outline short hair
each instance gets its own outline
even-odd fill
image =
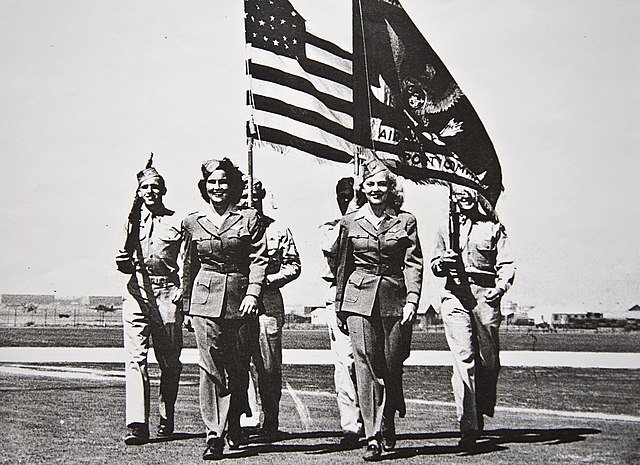
[[[225,157],[219,160],[215,159],[208,160],[202,163],[201,169],[203,178],[198,182],[198,187],[201,195],[205,202],[210,203],[210,199],[206,189],[206,184],[207,180],[212,173],[217,170],[224,171],[229,185],[229,190],[230,204],[237,204],[241,198],[244,187],[243,173],[227,158]]]
[[[267,191],[264,187],[263,182],[258,179],[254,178],[253,181],[252,196],[254,200],[263,200],[266,196]],[[248,184],[248,180],[247,179],[247,184]]]
[[[400,211],[404,201],[404,192],[402,186],[399,184],[397,176],[388,170],[385,170],[385,176],[388,183],[388,190],[387,205],[391,207],[396,213]],[[367,201],[366,197],[362,190],[363,185],[366,179],[360,179],[356,189],[356,202],[359,207],[363,206]]]
[[[335,192],[336,190],[336,195],[345,190],[350,190],[353,194],[354,188],[354,179],[351,177],[344,177],[339,180],[336,185]]]

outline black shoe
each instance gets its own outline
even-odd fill
[[[223,458],[224,440],[223,438],[212,438],[207,441],[207,446],[204,451],[202,456],[203,460],[219,460]]]
[[[280,431],[276,428],[275,429],[269,428],[269,429],[263,427],[260,437],[263,442],[275,442],[287,434]]]
[[[381,459],[381,448],[380,444],[378,440],[374,438],[369,440],[367,446],[363,459],[366,461],[377,461]]]
[[[458,448],[462,450],[467,452],[472,451],[475,447],[477,438],[480,436],[477,430],[468,430],[461,433],[461,438],[458,443]]]
[[[265,438],[276,439],[279,434],[279,429],[278,418],[271,415],[265,417],[263,424],[262,431],[262,436]]]
[[[149,442],[149,430],[147,425],[143,423],[133,423],[128,426],[128,432],[124,439],[124,443],[127,445],[140,445],[145,444]]]
[[[353,448],[357,446],[360,440],[361,435],[353,432],[345,432],[339,443],[342,448]]]
[[[229,431],[226,436],[227,442],[229,449],[233,450],[237,450],[242,446],[248,444],[248,439],[245,433],[240,429],[237,430]]]
[[[174,424],[173,420],[166,419],[161,417],[160,422],[157,431],[158,436],[163,437],[168,437],[172,435],[174,431]]]
[[[383,417],[381,435],[382,433],[382,439],[381,443],[384,450],[389,451],[395,449],[396,445],[396,439],[395,424],[394,417],[392,416],[390,417]]]

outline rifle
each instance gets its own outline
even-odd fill
[[[450,183],[449,188],[449,241],[450,249],[458,254],[458,260],[452,269],[455,270],[453,275],[451,275],[452,284],[459,287],[462,283],[462,276],[464,272],[464,266],[460,255],[461,251],[460,246],[460,224],[458,207],[454,199],[452,187]]]
[[[136,189],[131,209],[128,216],[127,233],[123,250],[129,258],[127,261],[117,260],[117,264],[119,271],[127,274],[131,274],[135,272],[135,268],[132,261],[139,244],[139,235],[141,216],[141,209],[144,201],[139,197]],[[147,162],[145,169],[152,168],[153,153],[152,151]]]
[[[152,325],[159,329],[164,325],[161,317],[148,270],[146,268],[139,236],[141,217],[141,208],[144,201],[138,196],[137,189],[128,218],[127,236],[125,240],[123,253],[116,260],[119,271],[133,275],[129,283],[143,292],[140,297],[147,301],[147,305],[141,305],[141,309]],[[169,344],[167,331],[160,331],[154,334],[154,343],[160,345]],[[161,367],[166,366],[168,360],[162,355],[157,353],[158,361]],[[145,167],[147,169],[152,167],[153,154],[152,151]],[[133,259],[137,253],[138,268],[137,270]]]

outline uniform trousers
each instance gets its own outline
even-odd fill
[[[193,315],[192,319],[199,353],[200,383],[200,410],[207,432],[207,440],[222,437],[228,424],[230,430],[240,428],[240,416],[244,413],[251,416],[247,395],[247,390],[249,383],[249,364],[257,341],[258,325],[257,317],[237,319],[211,318]]]
[[[347,313],[347,324],[353,348],[356,374],[357,395],[364,425],[364,432],[367,439],[380,436],[383,417],[392,418],[396,412],[403,418],[406,411],[402,384],[403,362],[409,357],[412,329],[412,325],[400,325],[401,317],[381,317],[376,302],[371,316]]]
[[[123,304],[123,317],[124,345],[127,356],[125,368],[126,394],[126,421],[128,426],[137,423],[148,424],[150,407],[150,388],[147,357],[151,339],[160,370],[159,403],[159,414],[162,419],[173,421],[179,381],[182,368],[180,357],[183,344],[182,324],[183,320],[182,311],[171,301],[177,291],[176,284],[169,282],[161,285],[151,284],[155,302],[150,302],[133,279],[129,285],[130,296]]]
[[[499,302],[493,305],[487,304],[484,294],[490,288],[471,284],[451,291],[446,289],[443,294],[441,312],[448,344],[453,357],[453,370],[452,383],[461,431],[481,429],[478,424],[478,417],[483,414],[493,416],[496,400],[498,375],[500,370],[499,349],[499,327],[502,319]]]
[[[284,322],[284,317],[281,313],[276,315],[259,315],[259,335],[258,339],[259,347],[254,356],[254,364],[256,369],[258,382],[257,383],[260,400],[264,417],[263,426],[265,430],[277,430],[282,387],[282,330]]]
[[[340,425],[344,433],[358,434],[362,434],[362,420],[358,403],[358,398],[356,388],[356,375],[353,351],[350,336],[343,333],[338,327],[335,312],[335,308],[333,304],[327,304],[327,322],[334,365],[334,380],[338,406],[340,417]]]

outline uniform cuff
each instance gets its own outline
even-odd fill
[[[417,308],[419,301],[419,296],[417,293],[411,292],[407,294],[406,302],[414,304]]]
[[[262,287],[261,284],[254,283],[250,284],[249,283],[246,293],[246,295],[250,295],[256,298],[256,299],[259,298],[261,291]]]

